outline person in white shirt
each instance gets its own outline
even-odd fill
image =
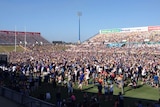
[[[142,70],[142,74],[141,72],[142,78],[142,85],[145,81],[146,75],[146,71],[145,66]]]
[[[77,73],[78,73],[77,69],[74,69],[75,78],[75,82],[79,81],[78,80],[77,77]]]
[[[85,84],[87,87],[89,82],[90,76],[89,78],[90,72],[90,70],[88,69],[86,69],[85,76]]]

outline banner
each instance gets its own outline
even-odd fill
[[[100,30],[101,35],[102,34],[111,33],[120,32],[122,30],[118,29],[107,29],[103,30]]]
[[[26,32],[26,35],[33,35],[40,36],[41,35],[40,32],[29,32],[15,31],[10,31],[0,30],[0,34],[14,35],[16,32],[16,35],[25,35]]]
[[[156,29],[160,29],[160,25],[158,28],[156,27],[157,28],[154,27],[150,27],[150,28],[146,26],[147,27],[138,27],[126,28],[122,28],[108,29],[100,30],[100,34],[112,33],[123,32],[138,32],[145,31],[149,31],[149,29]]]
[[[148,31],[159,30],[160,30],[160,26],[148,26]]]
[[[121,28],[121,32],[133,32],[144,31],[148,31],[148,27],[134,27],[132,28]]]
[[[130,28],[121,28],[121,31],[119,32],[130,32]]]

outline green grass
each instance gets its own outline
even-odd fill
[[[4,45],[6,46],[0,45],[0,53],[6,53],[15,51],[15,46],[8,46]],[[21,47],[19,45],[18,47],[17,45],[16,50],[17,52],[21,52],[25,50]]]
[[[127,97],[138,98],[149,100],[157,100],[159,97],[159,90],[156,88],[150,87],[145,85],[143,86],[142,86],[139,88],[133,90],[127,91],[125,96]]]
[[[141,86],[138,86],[140,87],[136,89],[132,89],[129,87],[125,87],[125,91],[124,100],[125,107],[135,107],[135,103],[141,100],[144,105],[146,105],[149,101],[149,103],[156,102],[159,98],[159,92],[157,88],[150,87],[145,85]],[[31,93],[31,96],[38,98],[40,94],[41,93],[45,94],[43,93],[50,92],[52,97],[52,99],[48,102],[52,103],[56,103],[56,101],[55,94],[58,88],[54,89],[53,88],[51,84],[43,84],[40,88]],[[107,101],[109,102],[104,101],[104,96],[102,96],[102,100],[100,101],[101,107],[112,107],[116,98],[118,94],[118,93],[122,90],[116,87],[114,89],[114,97],[112,101]],[[87,92],[89,96],[93,96],[91,95],[95,94],[97,95],[98,89],[97,91],[97,86],[91,85],[87,86],[89,87],[84,86],[83,88],[84,92]],[[78,85],[74,86],[74,94],[76,95],[77,99],[78,102],[82,101],[83,97],[83,92],[81,92],[78,88],[77,90],[77,86]],[[59,87],[61,90],[62,95],[62,99],[64,99],[68,97],[67,88],[63,87],[64,86],[59,86]]]

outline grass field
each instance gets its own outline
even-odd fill
[[[0,46],[0,53],[6,53],[15,51],[15,46],[11,45],[12,46],[7,45],[9,46],[1,45]],[[20,46],[17,45],[16,50],[18,52],[24,51],[24,49]]]
[[[144,105],[146,105],[148,103],[153,103],[157,101],[158,101],[159,97],[160,97],[159,92],[160,91],[156,88],[150,87],[151,86],[142,85],[144,86],[138,85],[140,86],[136,89],[133,89],[129,87],[125,87],[124,103],[125,107],[135,107],[135,103],[141,100]],[[53,88],[51,84],[43,84],[39,89],[34,91],[34,92],[30,95],[38,98],[41,92],[42,93],[50,92],[52,97],[50,101],[48,101],[55,104],[56,103],[56,99],[55,95],[58,88],[54,89]],[[74,94],[76,95],[77,101],[78,102],[83,101],[83,92],[84,92],[87,92],[89,96],[96,95],[97,95],[98,89],[97,91],[97,86],[91,85],[87,86],[89,87],[84,87],[82,93],[78,88],[77,90],[77,86],[78,85],[74,86]],[[112,101],[104,101],[104,96],[102,96],[102,100],[101,98],[100,103],[101,107],[113,107],[114,102],[118,94],[118,93],[122,90],[116,87],[114,89],[114,97]],[[61,88],[62,99],[64,99],[68,97],[67,88],[63,87],[64,86],[59,86],[60,90]]]

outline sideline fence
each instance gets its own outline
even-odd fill
[[[13,90],[9,89],[5,87],[1,87],[0,85],[0,96],[4,97],[15,102],[20,104],[21,105],[23,106],[21,107],[56,107],[56,105],[43,101],[33,97],[29,96],[22,95],[22,94]]]

